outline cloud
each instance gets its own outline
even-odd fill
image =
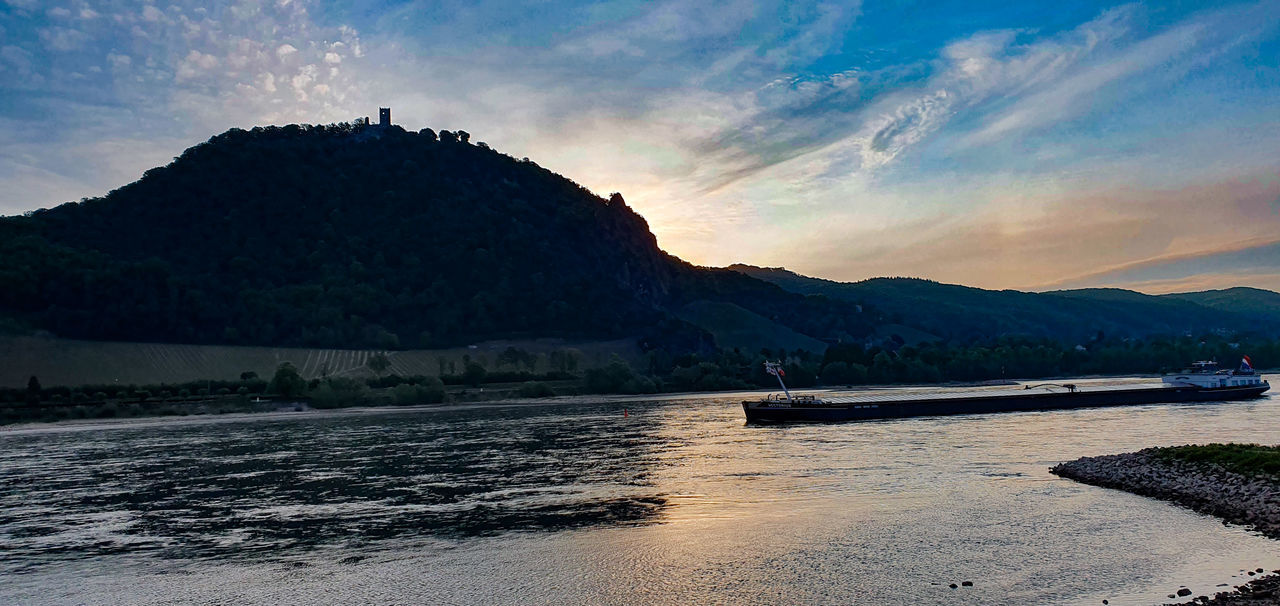
[[[108,53],[107,58],[107,63],[114,69],[125,69],[132,65],[132,58],[127,55],[112,53]]]
[[[0,167],[0,205],[21,210],[108,191],[190,146],[232,126],[348,120],[389,104],[405,127],[464,128],[503,152],[528,157],[599,192],[620,190],[646,216],[664,247],[695,262],[781,264],[845,280],[893,272],[988,285],[1029,286],[1221,244],[1231,235],[1276,227],[1268,215],[1251,215],[1264,185],[1230,188],[1231,179],[1275,173],[1280,133],[1275,126],[1276,72],[1253,41],[1274,42],[1275,2],[1202,11],[1125,5],[1041,30],[1034,12],[973,12],[964,19],[918,19],[881,6],[865,15],[857,3],[755,1],[515,5],[495,0],[456,4],[411,0],[369,14],[315,1],[239,0],[213,5],[193,0],[68,3],[70,13],[48,23],[42,4],[0,15],[6,46],[0,48],[0,96],[10,108]],[[1203,213],[1188,203],[1197,187],[1209,192],[1199,202],[1230,213]],[[87,148],[114,154],[109,161],[85,156]],[[105,142],[152,140],[150,149]],[[1176,226],[1177,212],[1193,218]]]
[[[1019,133],[1064,123],[1099,108],[1096,94],[1106,89],[1114,99],[1143,91],[1149,81],[1166,82],[1205,62],[1220,49],[1261,35],[1265,26],[1242,26],[1238,23],[1265,22],[1266,5],[1244,9],[1225,9],[1194,15],[1156,34],[1143,37],[1135,24],[1143,19],[1139,5],[1127,5],[1103,12],[1096,18],[1064,32],[1028,41],[1032,33],[1016,29],[979,32],[945,45],[927,68],[929,76],[913,79],[916,71],[896,66],[876,71],[856,71],[837,74],[859,83],[854,87],[827,86],[820,94],[799,87],[782,103],[765,101],[777,88],[776,84],[761,90],[739,123],[697,146],[726,167],[719,178],[703,184],[702,192],[710,192],[769,171],[772,167],[811,155],[820,155],[835,174],[854,172],[874,172],[949,129],[946,154],[959,155]]]
[[[839,171],[873,171],[884,166],[946,125],[958,111],[1000,93],[1009,94],[1050,78],[1097,44],[1099,39],[1115,36],[1112,15],[1105,15],[1062,36],[1027,46],[1012,56],[1008,54],[1019,33],[1015,31],[982,32],[944,46],[933,63],[931,76],[918,78],[925,66],[908,67],[894,66],[876,71],[844,70],[823,78],[796,79],[785,89],[774,83],[758,91],[753,103],[755,110],[744,115],[741,123],[698,146],[705,152],[717,151],[731,167],[721,178],[706,185],[703,191],[713,191],[781,164],[813,153],[831,157],[827,164]],[[780,88],[790,94],[778,96]]]
[[[65,52],[77,50],[83,46],[89,37],[84,32],[66,27],[55,26],[41,29],[38,35],[47,48],[54,51]]]
[[[369,111],[358,94],[357,75],[334,62],[335,57],[359,68],[360,32],[347,26],[317,24],[304,4],[237,0],[228,6],[210,7],[195,0],[177,0],[166,3],[119,3],[71,6],[70,12],[59,12],[57,26],[43,24],[38,16],[0,15],[0,21],[7,30],[16,24],[23,35],[14,41],[35,40],[44,48],[33,54],[23,43],[0,46],[0,67],[7,75],[0,94],[24,119],[9,131],[10,139],[0,150],[7,164],[4,171],[23,186],[0,189],[0,208],[19,210],[102,193],[136,178],[154,162],[157,154],[141,154],[119,162],[86,160],[102,170],[80,170],[86,159],[71,159],[71,147],[130,138],[152,138],[170,146],[159,155],[160,163],[180,153],[183,148],[233,126],[295,122],[325,122],[347,120]],[[79,190],[68,187],[80,178]],[[15,95],[21,89],[37,94]]]
[[[196,50],[191,50],[187,55],[179,64],[174,77],[179,80],[187,80],[201,76],[214,69],[219,65],[219,59],[212,55],[202,53]]]
[[[1106,284],[1117,285],[1154,278],[1175,278],[1205,271],[1187,262],[1193,259],[1248,249],[1261,268],[1280,269],[1280,255],[1275,255],[1280,225],[1280,180],[1255,176],[1171,189],[1138,190],[1117,182],[1100,187],[1078,182],[1059,183],[1052,190],[1020,184],[968,185],[959,191],[938,191],[932,196],[984,200],[981,205],[946,205],[931,213],[872,223],[842,212],[808,228],[807,248],[797,249],[788,240],[777,241],[775,255],[788,254],[791,266],[805,273],[850,281],[885,275],[907,275],[991,288],[1048,289]],[[866,226],[849,232],[848,226],[860,223]],[[1164,273],[1153,273],[1152,268],[1164,268]],[[921,193],[910,196],[919,203]],[[778,263],[771,257],[761,263]]]
[[[1098,287],[1124,288],[1154,295],[1227,289],[1246,285],[1250,287],[1280,292],[1280,272],[1262,269],[1225,266],[1209,273],[1184,274],[1173,278],[1138,280],[1128,280],[1112,282],[1099,282],[1089,287]]]
[[[1020,99],[988,122],[985,126],[965,139],[966,145],[976,145],[995,141],[1016,131],[1028,129],[1069,119],[1088,109],[1091,97],[1101,89],[1162,65],[1189,52],[1197,46],[1204,27],[1198,23],[1188,23],[1142,41],[1123,51],[1090,65],[1081,67],[1066,77],[1042,86],[1035,92]]]
[[[12,69],[18,72],[19,75],[27,75],[31,72],[32,64],[32,56],[30,52],[16,46],[10,45],[6,45],[0,48],[0,58],[8,69]]]
[[[1192,283],[1225,283],[1235,279],[1237,285],[1241,276],[1280,276],[1280,237],[1263,237],[1241,242],[1232,242],[1219,249],[1208,249],[1170,254],[1134,262],[1129,262],[1113,268],[1047,284],[1041,289],[1057,289],[1127,285],[1142,288],[1146,292],[1158,289],[1164,292],[1185,288]]]

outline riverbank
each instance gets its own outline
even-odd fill
[[[1195,511],[1220,518],[1225,523],[1241,525],[1273,539],[1280,539],[1280,476],[1276,473],[1280,460],[1280,447],[1249,445],[1216,445],[1168,448],[1150,448],[1131,453],[1083,458],[1059,464],[1050,470],[1054,474],[1087,484],[1117,489],[1182,505]],[[1182,604],[1247,605],[1280,605],[1280,570],[1229,591],[1219,592],[1213,598],[1203,595],[1192,598]],[[1188,588],[1178,588],[1169,598],[1189,598],[1192,594]],[[1258,568],[1247,573],[1249,577],[1266,574],[1264,569]]]
[[[345,385],[359,390],[336,395],[346,397],[317,397],[317,392],[291,398],[266,394],[268,383],[256,378],[239,386],[235,382],[212,383],[212,389],[201,386],[197,395],[185,395],[189,391],[166,385],[149,386],[141,391],[130,386],[113,398],[104,393],[93,393],[95,400],[85,401],[73,394],[35,405],[0,402],[0,428],[21,425],[67,422],[98,422],[113,419],[241,414],[365,408],[396,410],[481,405],[564,404],[714,398],[753,399],[778,391],[776,387],[627,394],[617,393],[589,393],[581,380],[490,383],[479,386],[445,385],[443,398],[422,398],[417,390],[409,391],[406,385],[361,389],[358,382],[346,381]],[[940,390],[1019,385],[1019,381],[994,381],[852,386],[828,386],[792,389],[792,394],[823,395],[930,393]],[[1023,382],[1068,381],[1081,385],[1135,385],[1152,382],[1152,377],[1143,375],[1127,376],[1085,377],[1028,380]],[[145,394],[155,394],[143,400],[138,397]],[[551,388],[529,390],[530,386]]]

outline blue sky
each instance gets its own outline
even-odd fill
[[[1152,292],[1244,285],[1280,289],[1280,2],[1243,3],[773,2],[332,2],[241,0],[209,8],[197,1],[0,0],[0,213],[11,214],[105,193],[226,128],[266,124],[335,122],[370,115],[386,104],[405,128],[463,129],[509,155],[526,156],[603,194],[618,190],[647,218],[664,249],[698,264],[752,263],[845,281],[885,275],[916,276],[989,288],[1044,289],[1117,285]]]

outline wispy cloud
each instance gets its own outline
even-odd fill
[[[342,121],[390,104],[405,127],[464,128],[504,152],[533,159],[600,192],[619,190],[646,216],[665,248],[698,263],[778,263],[840,279],[905,273],[992,286],[1036,286],[1138,261],[1202,250],[1276,225],[1258,209],[1280,152],[1280,72],[1266,50],[1275,45],[1280,2],[1266,1],[1207,9],[1102,4],[1086,9],[942,14],[933,22],[882,4],[764,0],[513,5],[499,0],[411,0],[381,7],[300,0],[238,0],[218,6],[186,0],[9,0],[0,22],[0,126],[9,136],[0,149],[0,212],[12,213],[108,191],[227,127],[270,123]]]
[[[1234,179],[1171,190],[1138,190],[1115,183],[1101,189],[1076,183],[1062,184],[1052,191],[1003,190],[1004,186],[980,189],[975,193],[988,201],[979,207],[949,208],[881,225],[871,225],[843,237],[837,235],[856,221],[846,216],[834,216],[809,230],[809,244],[805,249],[769,248],[768,254],[790,256],[789,265],[804,272],[836,279],[854,280],[883,275],[907,275],[996,288],[1045,289],[1082,286],[1113,285],[1208,271],[1193,261],[1211,257],[1225,261],[1216,268],[1225,271],[1227,254],[1239,252],[1270,271],[1280,267],[1276,233],[1280,233],[1280,180]],[[761,262],[777,264],[776,257]]]
[[[1240,276],[1280,276],[1280,238],[1272,236],[1231,243],[1217,249],[1200,250],[1187,253],[1181,252],[1124,264],[1104,270],[1041,285],[1038,290],[1092,287],[1123,286],[1142,289],[1148,292],[1168,292],[1188,288],[1190,284],[1228,284],[1234,280],[1238,285]]]
[[[1260,34],[1267,27],[1265,19],[1275,16],[1274,6],[1264,4],[1243,8],[1235,7],[1197,15],[1165,31],[1124,44],[1134,8],[1126,7],[1112,11],[1072,33],[1075,44],[1052,44],[1058,50],[1046,56],[1042,49],[1033,50],[1023,67],[1034,67],[1034,71],[1021,70],[1010,82],[1018,92],[1011,103],[987,118],[984,125],[964,138],[960,146],[984,145],[1024,131],[1071,120],[1097,108],[1098,95],[1108,91],[1106,101],[1114,103],[1143,90],[1144,76],[1159,79],[1179,76],[1192,67],[1201,65],[1205,58]]]

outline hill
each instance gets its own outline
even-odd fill
[[[720,347],[740,349],[751,352],[758,350],[762,345],[774,349],[783,349],[787,351],[802,350],[820,352],[826,349],[826,344],[813,338],[799,333],[750,311],[731,303],[704,301],[696,301],[687,305],[677,313],[680,318],[711,333]]]
[[[468,133],[341,124],[233,129],[185,151],[169,165],[147,171],[141,179],[102,196],[0,221],[0,325],[45,330],[63,338],[203,344],[383,349],[436,348],[494,339],[546,337],[604,339],[641,336],[646,346],[688,350],[706,346],[707,333],[675,317],[683,305],[702,300],[733,304],[812,338],[851,338],[871,333],[871,321],[852,304],[795,294],[733,271],[694,267],[660,250],[645,221],[617,194],[604,198],[525,159],[515,159],[470,141]]]
[[[1205,293],[1155,296],[1119,289],[1088,289],[1034,293],[1009,290],[995,291],[912,278],[877,278],[848,284],[799,275],[781,268],[762,268],[746,265],[733,265],[728,268],[778,285],[796,293],[828,297],[890,310],[890,319],[915,328],[953,340],[968,341],[1013,335],[1049,338],[1065,342],[1083,342],[1102,334],[1117,337],[1140,337],[1159,335],[1202,334],[1212,332],[1247,333],[1270,337],[1280,336],[1280,294],[1254,289],[1233,289],[1220,295]]]
[[[1164,297],[1192,302],[1210,308],[1257,317],[1264,321],[1275,322],[1280,321],[1280,293],[1267,290],[1244,287],[1237,287],[1228,289],[1161,295]]]

